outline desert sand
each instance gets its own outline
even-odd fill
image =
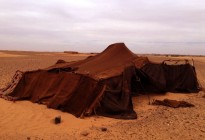
[[[8,140],[13,139],[21,140],[25,139],[38,140],[53,140],[98,139],[111,139],[115,140],[124,139],[143,139],[147,140],[152,139],[162,140],[167,139],[180,139],[187,140],[194,139],[201,140],[205,139],[205,104],[204,91],[200,91],[199,93],[184,94],[180,93],[168,93],[165,95],[161,95],[151,94],[149,99],[147,95],[144,95],[133,97],[134,109],[138,115],[138,120],[121,120],[98,116],[94,116],[83,118],[77,118],[71,114],[52,109],[50,109],[43,105],[35,104],[29,101],[18,101],[14,102],[5,100],[0,98],[0,139]],[[45,68],[55,63],[58,59],[62,59],[66,61],[73,61],[83,59],[89,56],[89,54],[77,54],[55,53],[18,52],[2,51],[0,54],[0,88],[3,88],[11,79],[16,70],[24,71]],[[192,108],[178,108],[174,109],[169,107],[149,105],[149,101],[155,99],[165,99],[165,98],[188,101],[196,106]],[[198,78],[200,83],[204,88],[205,84],[205,57],[195,57],[187,56],[185,57],[177,57],[177,59],[182,58],[194,59]],[[149,56],[150,60],[160,62],[165,59],[171,59],[164,56]],[[62,123],[55,125],[53,119],[57,116],[61,116]],[[102,128],[106,128],[106,131],[102,131]]]

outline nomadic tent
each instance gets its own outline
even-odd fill
[[[63,111],[71,113],[77,117],[87,116],[95,114],[123,119],[136,119],[137,117],[136,113],[133,109],[132,98],[132,94],[135,94],[139,92],[165,92],[169,91],[176,92],[197,92],[199,89],[194,67],[188,63],[181,65],[167,65],[165,62],[158,64],[150,62],[147,57],[139,57],[133,53],[126,47],[124,43],[117,43],[109,46],[101,53],[83,60],[72,62],[59,61],[55,64],[47,68],[33,71],[22,72],[18,71],[14,76],[13,80],[9,86],[1,90],[2,97],[14,100],[29,100],[33,102],[47,105],[50,108],[59,109]]]

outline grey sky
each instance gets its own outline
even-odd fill
[[[137,53],[166,53],[189,54],[205,54],[205,0],[120,0],[38,0],[0,0],[0,49],[15,50],[57,51],[71,50],[85,52],[97,52],[101,51],[110,44],[117,42],[125,42],[128,47],[133,51]]]

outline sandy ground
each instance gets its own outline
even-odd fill
[[[134,108],[138,115],[138,120],[120,120],[98,116],[94,116],[81,119],[74,117],[73,115],[56,110],[50,109],[43,105],[35,104],[28,101],[21,101],[13,102],[0,99],[0,139],[11,140],[9,139],[26,140],[28,139],[33,140],[52,140],[93,139],[114,139],[112,140],[129,139],[134,140],[139,139],[150,140],[155,139],[159,140],[170,139],[189,140],[194,139],[201,140],[205,140],[205,103],[204,92],[202,91],[197,94],[180,94],[168,93],[165,95],[150,95],[151,100],[156,99],[162,99],[167,98],[171,99],[184,100],[192,103],[196,106],[192,108],[179,108],[175,109],[161,106],[156,106],[148,105],[149,101],[147,96],[143,96],[133,97]],[[48,67],[53,64],[59,59],[63,59],[67,61],[72,61],[82,59],[88,56],[84,54],[79,56],[60,53],[51,53],[5,52],[0,52],[0,88],[3,88],[10,80],[16,70],[23,70],[21,71],[31,70]],[[205,57],[194,57],[195,65],[197,70],[198,78],[201,84],[205,86]],[[52,120],[57,116],[61,116],[62,120],[62,124],[55,125]],[[162,57],[151,57],[149,58],[155,61],[160,61],[168,58]],[[103,127],[107,128],[107,131],[101,131]],[[84,137],[82,133],[88,134]]]

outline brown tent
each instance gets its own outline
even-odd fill
[[[131,97],[132,93],[154,91],[158,92],[175,91],[175,92],[180,91],[189,92],[198,91],[198,85],[195,70],[191,65],[187,64],[172,66],[164,63],[158,64],[153,64],[145,57],[139,57],[133,53],[126,47],[124,43],[117,43],[111,45],[101,53],[83,60],[72,62],[67,62],[61,61],[52,66],[45,69],[33,71],[23,72],[24,73],[18,72],[14,77],[13,81],[9,86],[2,90],[2,97],[6,97],[11,99],[26,100],[30,100],[30,101],[44,104],[51,108],[58,109],[72,114],[77,117],[90,115],[94,113],[105,116],[124,119],[134,119],[138,117],[133,109]],[[182,75],[183,79],[179,79]]]

